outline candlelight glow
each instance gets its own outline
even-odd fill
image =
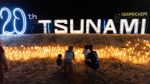
[[[99,58],[108,58],[113,57],[122,60],[124,62],[131,61],[129,62],[136,63],[145,64],[149,62],[150,58],[150,42],[147,40],[143,40],[137,39],[136,42],[138,43],[133,43],[130,41],[129,41],[126,43],[124,48],[115,47],[111,46],[107,46],[103,48],[97,48],[95,49],[97,52],[99,56]],[[63,55],[64,57],[64,53],[68,48],[68,46],[64,46],[62,47],[58,45],[59,46],[41,46],[43,47],[37,46],[29,47],[25,47],[22,45],[19,47],[8,47],[4,46],[5,52],[6,50],[6,55],[9,60],[23,60],[21,61],[27,60],[33,58],[43,58],[45,57],[56,58],[59,53]],[[75,57],[78,62],[81,61],[83,61],[84,57],[82,53],[83,49],[84,48],[80,48],[74,47]],[[139,49],[140,48],[142,49]]]

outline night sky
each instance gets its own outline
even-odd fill
[[[34,13],[32,14],[36,15],[38,20],[45,20],[64,19],[73,19],[77,21],[78,21],[81,19],[96,19],[94,20],[101,19],[114,19],[114,15],[116,14],[120,14],[122,12],[150,12],[150,6],[149,8],[150,3],[149,0],[0,0],[0,8],[5,7],[12,9],[16,7],[20,7],[21,8],[25,11],[26,15]]]
[[[50,18],[58,19],[56,18],[60,19],[63,18],[61,19],[71,18],[75,19],[90,18],[92,19],[97,18],[95,19],[102,18],[113,18],[115,13],[116,14],[117,14],[121,12],[128,11],[126,12],[135,11],[149,11],[149,4],[150,2],[147,0],[140,0],[142,1],[136,0],[100,0],[79,0],[81,1],[73,0],[1,0],[0,3],[1,4],[0,6],[13,7],[19,7],[26,11],[27,15],[29,13],[33,13],[38,16],[38,19],[52,19]]]

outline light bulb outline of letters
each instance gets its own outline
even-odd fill
[[[5,11],[8,13],[8,17],[5,22],[2,28],[3,29],[2,34],[13,34],[15,32],[18,34],[23,34],[25,32],[27,23],[26,22],[26,16],[23,10],[19,8],[15,8],[13,11],[14,20],[13,21],[13,26],[14,30],[11,32],[6,32],[5,29],[6,26],[10,21],[12,17],[12,13],[11,12],[7,7],[2,7],[4,8],[1,8],[0,12],[0,16],[2,20],[3,18],[2,14],[4,10]],[[15,13],[17,12],[17,11],[21,13],[23,20],[23,27],[21,32],[18,31],[16,27],[16,20],[19,19],[16,15]]]
[[[9,32],[6,33],[5,30],[6,25],[8,24],[12,17],[12,16],[11,12],[8,8],[4,7],[0,10],[0,15],[2,20],[3,18],[2,14],[4,10],[5,11],[8,13],[8,17],[5,22],[2,28],[2,34],[9,34],[15,33],[13,32],[15,31]]]
[[[26,16],[22,9],[18,8],[16,8],[13,10],[13,14],[15,18],[13,22],[14,24],[13,23],[14,27],[14,31],[18,34],[23,34],[25,32],[26,28],[26,17],[25,19]],[[23,18],[23,27],[21,32],[18,31],[15,25],[16,25],[16,19],[19,19],[15,14],[16,11],[19,11],[21,14]]]

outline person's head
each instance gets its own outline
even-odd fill
[[[87,50],[88,49],[88,45],[85,45],[84,48],[85,49]]]
[[[73,50],[73,46],[68,46],[68,50]]]
[[[62,56],[62,54],[58,54],[58,58],[61,58]]]
[[[89,51],[92,51],[93,49],[93,45],[89,45],[88,47]]]

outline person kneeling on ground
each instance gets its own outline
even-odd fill
[[[94,70],[97,70],[99,68],[100,62],[98,58],[98,56],[97,52],[93,50],[93,45],[89,45],[88,48],[89,46],[89,51],[90,51],[87,56],[86,58],[86,62],[87,66]]]

